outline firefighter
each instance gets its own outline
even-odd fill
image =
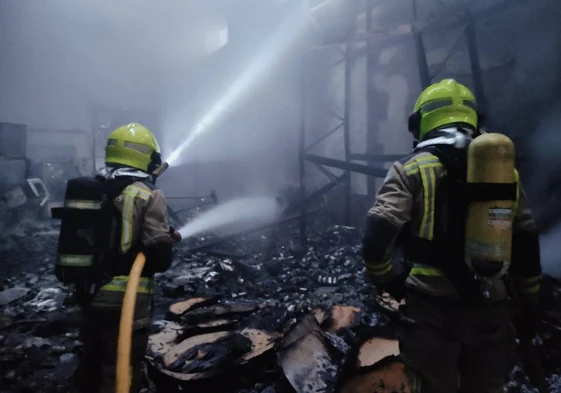
[[[105,167],[97,178],[103,183],[112,218],[106,261],[101,266],[99,287],[92,300],[83,306],[83,325],[80,333],[84,342],[84,347],[80,363],[73,379],[75,388],[82,392],[113,392],[115,388],[117,346],[119,325],[123,298],[132,264],[137,254],[143,251],[147,258],[138,290],[134,319],[131,355],[131,392],[139,391],[143,375],[141,367],[148,339],[151,317],[153,286],[153,275],[169,268],[172,257],[172,244],[181,238],[178,232],[168,224],[166,203],[163,193],[155,187],[154,171],[161,166],[160,148],[155,138],[148,129],[136,122],[116,128],[109,136],[105,151]]]
[[[410,155],[392,165],[379,191],[374,206],[368,211],[363,242],[363,254],[367,275],[379,292],[387,291],[407,301],[403,311],[406,321],[400,341],[400,351],[414,392],[431,393],[468,393],[501,392],[513,364],[514,338],[511,329],[504,276],[476,271],[466,263],[464,256],[466,215],[466,193],[461,191],[466,182],[467,152],[471,141],[480,135],[480,118],[472,91],[453,80],[447,79],[432,85],[422,92],[409,119],[409,128],[415,139],[414,150]],[[509,215],[512,226],[512,250],[508,273],[529,316],[536,315],[541,271],[538,236],[527,199],[518,183],[511,188],[516,192],[513,213]],[[392,257],[398,246],[402,248],[404,261],[394,261]]]

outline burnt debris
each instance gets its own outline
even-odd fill
[[[288,225],[276,231],[277,241],[271,242],[269,229],[245,235],[233,242],[221,242],[218,249],[192,252],[190,243],[180,244],[172,269],[157,276],[159,291],[157,295],[152,337],[146,354],[149,388],[169,392],[189,390],[229,393],[321,392],[336,393],[409,392],[403,366],[399,359],[397,338],[402,321],[399,317],[399,304],[386,294],[377,295],[373,287],[365,281],[359,246],[361,235],[355,228],[334,226],[318,235],[310,231],[306,253],[298,245],[298,232]],[[81,348],[78,338],[79,317],[78,308],[71,304],[51,271],[56,245],[57,226],[30,223],[9,234],[0,254],[5,261],[0,289],[0,384],[2,392],[66,392],[69,387],[68,380],[77,362]],[[561,282],[546,276],[543,283],[544,307],[539,333],[539,350],[552,391],[560,385],[561,321],[558,305],[561,300]],[[530,392],[530,384],[519,366],[513,371],[507,392]],[[205,234],[200,238],[213,239],[214,234]]]

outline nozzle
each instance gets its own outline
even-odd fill
[[[169,168],[169,164],[166,162],[164,162],[164,163],[156,168],[152,173],[152,174],[155,178],[160,176],[162,174]]]

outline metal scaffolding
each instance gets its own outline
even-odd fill
[[[456,1],[444,5],[440,2],[440,9],[429,17],[420,21],[417,0],[411,0],[413,20],[410,24],[383,31],[373,29],[371,20],[372,10],[383,3],[379,0],[350,0],[345,3],[351,10],[345,37],[332,40],[307,49],[302,55],[301,83],[302,87],[302,120],[299,143],[300,199],[300,227],[302,244],[306,245],[306,212],[310,201],[323,195],[342,184],[345,191],[344,221],[347,226],[351,222],[351,172],[379,178],[384,178],[388,170],[375,166],[377,162],[381,163],[394,161],[402,156],[377,154],[371,145],[377,143],[377,138],[372,111],[367,111],[367,133],[370,147],[366,154],[356,154],[351,151],[350,142],[351,88],[351,71],[354,60],[359,56],[366,56],[366,72],[370,76],[374,71],[373,51],[380,47],[389,47],[409,40],[413,41],[417,66],[422,88],[428,87],[439,74],[462,40],[466,40],[474,89],[480,112],[484,111],[487,106],[481,73],[475,26],[476,21],[492,15],[509,7],[528,2],[528,0],[478,0],[471,2]],[[317,52],[336,48],[341,54],[343,59],[330,66],[330,69],[344,62],[344,104],[342,110],[337,111],[330,107],[328,112],[340,120],[339,124],[314,141],[307,141],[307,99],[308,93],[307,78],[310,60]],[[424,33],[439,31],[463,25],[463,30],[442,63],[431,72],[427,59]],[[344,138],[344,160],[310,154],[310,150],[328,137],[342,130]],[[312,163],[329,178],[329,183],[317,190],[310,193],[306,186],[306,163]],[[367,108],[374,108],[376,104],[372,83],[367,83]],[[364,32],[357,33],[358,16],[366,13],[366,27]],[[344,171],[343,176],[336,176],[326,168],[336,168]],[[355,48],[355,43],[366,43],[362,48]],[[362,164],[352,161],[367,162]]]

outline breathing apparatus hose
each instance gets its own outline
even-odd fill
[[[137,292],[142,271],[146,261],[146,257],[141,251],[137,256],[130,271],[129,278],[123,300],[119,330],[117,353],[116,380],[116,393],[129,393],[130,389],[131,379],[130,360],[131,352],[132,332]]]

